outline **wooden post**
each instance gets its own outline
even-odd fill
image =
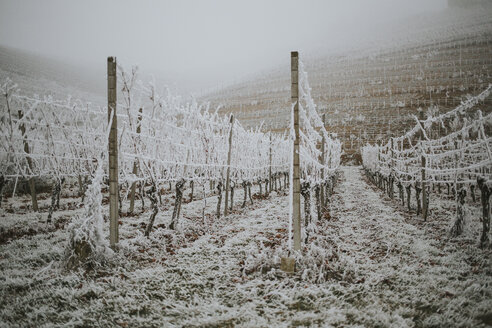
[[[34,177],[30,177],[28,181],[32,202],[33,211],[37,212],[39,210],[37,200],[37,193],[36,193]],[[29,146],[27,139],[25,126],[22,122],[19,126],[23,139],[24,152],[28,155],[30,153]],[[29,156],[25,156],[28,164],[29,169],[32,174],[33,167],[32,160]],[[23,113],[20,109],[18,112],[19,120],[22,120],[23,116]]]
[[[426,159],[424,155],[424,149],[421,142],[421,153],[422,151],[421,158],[421,176],[422,182],[421,180],[422,198],[422,214],[424,221],[426,221],[428,213],[428,198],[425,179],[426,179]],[[423,109],[420,113],[420,120],[424,120],[424,114]],[[421,131],[421,139],[423,139],[423,131]]]
[[[270,131],[269,140],[269,176],[269,180],[268,184],[269,188],[269,191],[266,191],[267,196],[268,195],[272,188],[271,189],[272,181],[272,141],[271,133]]]
[[[230,122],[229,145],[227,161],[226,179],[225,200],[224,212],[224,216],[228,216],[228,198],[230,186],[230,165],[231,161],[232,143],[232,138],[234,121],[234,117],[231,113]]]
[[[483,228],[480,241],[480,247],[483,248],[489,247],[490,243],[489,237],[488,237],[490,229],[490,204],[489,199],[492,194],[492,189],[488,186],[486,181],[483,177],[479,176],[477,179],[477,184],[481,191],[482,214],[483,216],[482,218]]]
[[[325,202],[323,206],[326,207],[328,204],[329,196],[331,193],[330,189],[331,179],[329,179],[326,184],[324,192]],[[328,165],[331,166],[331,148],[329,148],[328,151],[328,156],[327,156],[329,163]]]
[[[426,221],[428,214],[428,199],[429,201],[428,195],[428,191],[427,193],[425,178],[426,180],[426,159],[424,155],[422,155],[422,160],[421,158],[422,166],[422,173],[421,171],[422,177],[422,205],[423,217],[424,221]]]
[[[393,199],[394,197],[394,189],[393,191],[394,185],[394,141],[393,137],[391,137],[390,142],[391,149],[390,152],[390,171],[391,173],[389,179],[390,186],[389,188],[390,198]]]
[[[291,53],[291,102],[294,107],[294,126],[295,136],[293,154],[293,228],[294,250],[299,252],[301,249],[301,222],[300,199],[300,174],[299,143],[300,136],[299,127],[299,103],[298,68],[299,56],[297,51]]]
[[[325,174],[325,167],[324,169],[325,161],[325,145],[326,139],[325,141],[325,137],[324,133],[322,137],[321,152],[321,163],[323,166],[321,170],[321,180],[324,184]],[[324,202],[325,197],[323,185],[320,189],[320,202],[322,210],[322,212],[324,212],[324,208],[325,200]],[[322,117],[323,125],[323,129],[325,124],[326,114],[323,114]]]
[[[466,194],[466,190],[465,188],[461,188],[457,193],[457,208],[456,219],[453,227],[451,230],[451,235],[455,237],[461,235],[463,231],[464,225],[465,214],[465,210],[464,206]]]
[[[380,172],[381,154],[381,150],[380,143],[379,141],[378,148],[378,155],[377,170],[378,176],[377,174],[378,188],[381,188],[381,179]]]
[[[135,196],[136,186],[136,182],[133,182],[131,186],[130,199],[129,213],[133,213],[134,209]],[[143,107],[139,108],[139,114],[137,118],[137,122],[136,133],[139,134],[141,133],[141,128],[142,112],[142,108]],[[133,170],[132,172],[135,176],[138,172],[138,164],[137,160],[135,160],[133,166]]]
[[[108,142],[109,160],[109,186],[110,228],[110,245],[113,249],[119,241],[118,222],[119,220],[118,205],[119,190],[118,185],[118,160],[117,137],[117,126],[116,103],[117,91],[116,87],[117,83],[116,78],[116,57],[108,57],[107,62],[108,86],[108,122],[112,120]]]

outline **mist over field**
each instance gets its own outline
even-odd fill
[[[277,66],[279,62],[288,62],[288,51],[297,50],[306,55],[316,55],[340,50],[361,43],[376,42],[393,38],[392,31],[404,21],[419,16],[432,14],[446,9],[447,3],[443,0],[393,1],[389,0],[365,1],[360,0],[340,1],[278,1],[189,1],[80,1],[22,1],[1,1],[0,6],[0,45],[7,46],[60,60],[91,74],[94,80],[103,78],[105,73],[105,57],[113,55],[127,65],[137,64],[148,74],[152,74],[187,91],[199,91],[203,88],[211,87]]]

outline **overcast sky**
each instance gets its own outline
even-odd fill
[[[283,59],[287,59],[291,50],[310,52],[321,48],[329,50],[338,47],[345,41],[361,39],[368,35],[389,32],[388,26],[407,17],[425,12],[438,11],[446,8],[447,0],[302,0],[246,0],[242,1],[226,0],[201,1],[197,0],[154,1],[146,0],[124,1],[82,0],[78,1],[62,0],[0,0],[0,44],[90,65],[104,70],[107,56],[114,55],[126,65],[138,64],[146,71],[163,72],[174,78],[208,84],[237,78],[245,74],[268,68]]]

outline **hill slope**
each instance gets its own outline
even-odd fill
[[[396,26],[390,40],[373,40],[329,55],[301,56],[309,76],[312,93],[319,108],[318,112],[327,114],[326,126],[330,131],[338,134],[344,142],[345,160],[358,159],[359,148],[368,142],[372,143],[385,139],[390,134],[400,135],[413,121],[412,115],[416,115],[419,109],[445,112],[455,107],[469,95],[478,94],[492,82],[492,5],[467,9],[449,9],[441,13],[416,18]],[[264,129],[282,132],[286,129],[290,115],[290,71],[287,61],[282,67],[242,83],[232,85],[208,94],[202,98],[222,107],[222,112],[232,112],[245,126],[256,126],[265,120]],[[487,99],[480,109],[485,112],[491,111],[491,99]]]
[[[99,72],[89,67],[84,67],[78,64],[69,64],[55,59],[49,58],[25,51],[2,46],[0,46],[0,82],[9,78],[17,84],[23,93],[30,94],[47,95],[51,95],[59,99],[63,99],[70,95],[83,100],[98,104],[104,104],[106,92],[106,79],[105,72]]]

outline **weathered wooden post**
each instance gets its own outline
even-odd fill
[[[0,209],[1,207],[1,206],[3,198],[3,189],[5,185],[5,178],[3,174],[0,174]]]
[[[228,198],[230,187],[230,166],[231,162],[232,142],[233,129],[234,121],[234,117],[231,113],[230,122],[229,145],[228,150],[227,164],[226,175],[226,182],[225,197],[224,216],[228,216],[228,202],[229,196]]]
[[[133,182],[131,186],[130,199],[129,213],[133,213],[134,209],[135,196],[136,188],[136,182]],[[143,107],[139,108],[139,114],[137,118],[137,123],[136,132],[138,136],[141,132],[142,109],[142,108]],[[135,160],[133,165],[133,169],[132,172],[135,176],[138,172],[138,164],[137,160]]]
[[[268,183],[269,189],[265,191],[268,196],[272,188],[271,189],[272,183],[272,142],[271,131],[269,134],[269,181]]]
[[[325,202],[323,206],[325,206],[325,208],[328,204],[329,197],[331,193],[330,189],[331,187],[331,179],[328,179],[325,185],[324,191],[325,197]],[[329,162],[328,163],[329,168],[331,165],[331,148],[328,148],[328,155],[327,157]]]
[[[295,136],[293,154],[293,228],[294,250],[299,252],[301,249],[301,222],[300,199],[300,169],[299,146],[300,133],[299,128],[299,93],[298,78],[299,56],[297,51],[291,52],[291,102],[293,105],[294,126]]]
[[[390,171],[389,184],[390,182],[389,190],[390,198],[393,199],[394,197],[394,178],[395,174],[394,165],[394,138],[392,137],[391,136],[390,143],[391,148],[390,153]]]
[[[378,188],[382,189],[381,188],[381,177],[379,173],[380,173],[381,154],[381,146],[379,141],[378,148],[378,157],[377,170],[378,176],[377,174]]]
[[[108,57],[107,62],[108,86],[108,122],[111,121],[110,133],[108,142],[109,158],[109,188],[110,226],[110,245],[113,249],[119,241],[118,222],[119,220],[118,205],[119,190],[118,185],[118,160],[117,137],[117,128],[116,101],[117,93],[116,86],[117,82],[116,77],[116,57]]]
[[[321,163],[323,166],[321,169],[321,179],[322,183],[325,183],[324,179],[325,179],[325,147],[326,139],[325,141],[325,136],[324,133],[322,137],[321,152]],[[325,205],[325,195],[323,186],[321,186],[320,191],[320,201],[322,212],[324,212]],[[323,114],[322,117],[323,125],[323,129],[325,124],[326,114]]]
[[[19,125],[19,126],[23,139],[24,152],[27,154],[26,158],[28,165],[29,169],[32,174],[33,167],[32,160],[30,156],[29,155],[30,151],[29,149],[29,145],[27,141],[26,130],[24,123],[23,123]],[[28,181],[32,202],[33,211],[37,212],[39,210],[37,200],[37,193],[36,193],[34,177],[30,177]],[[23,112],[20,110],[18,111],[19,121],[22,120],[23,116]]]
[[[216,188],[217,188],[218,195],[217,210],[217,215],[216,213],[217,219],[220,219],[220,212],[222,197],[222,185],[223,187],[222,178],[217,184]],[[244,208],[245,204],[245,202],[243,205]],[[246,182],[243,182],[243,186],[244,184]],[[246,188],[245,191],[246,193]]]
[[[457,208],[456,219],[454,224],[451,230],[451,235],[455,237],[461,235],[463,231],[465,218],[465,206],[464,208],[466,194],[466,190],[465,188],[461,188],[457,193]]]
[[[492,194],[492,188],[490,188],[485,179],[481,175],[477,179],[477,184],[481,191],[482,214],[482,218],[483,228],[480,241],[480,247],[483,248],[489,247],[490,243],[489,237],[488,237],[490,229],[490,204],[489,199]]]
[[[79,197],[83,197],[84,189],[82,178],[82,175],[80,174],[78,174],[78,179],[79,193]]]
[[[426,188],[426,158],[424,154],[424,150],[422,149],[423,155],[422,153],[421,162],[422,170],[421,168],[422,184],[422,212],[424,221],[426,221],[428,213],[428,192]]]
[[[426,160],[424,147],[422,146],[422,142],[420,143],[421,155],[421,176],[422,182],[421,180],[422,198],[422,214],[424,221],[426,221],[428,213],[428,194],[426,188]],[[420,120],[423,121],[424,119],[424,114],[423,110],[421,111],[420,112]],[[424,135],[423,131],[421,131],[421,139],[423,139],[423,135]]]

